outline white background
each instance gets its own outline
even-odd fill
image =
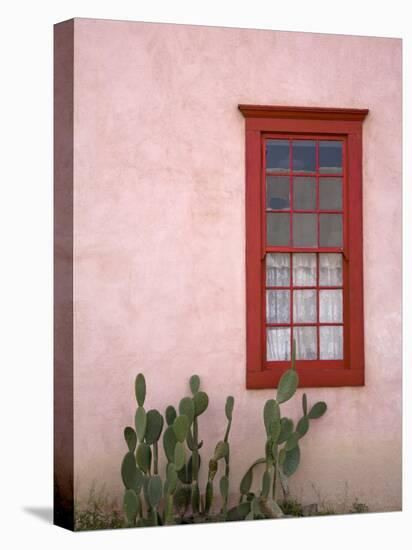
[[[0,125],[1,153],[0,157],[1,313],[0,367],[1,371],[0,540],[2,548],[94,548],[99,549],[161,545],[170,549],[177,545],[199,549],[232,545],[238,548],[249,548],[256,544],[321,549],[409,547],[411,543],[410,476],[411,441],[406,435],[410,410],[410,362],[411,316],[409,312],[411,271],[409,266],[411,192],[410,163],[410,111],[411,21],[407,1],[316,0],[287,2],[256,0],[247,3],[218,1],[104,0],[49,0],[40,2],[16,0],[2,3],[0,23]],[[53,24],[74,16],[302,31],[399,37],[404,39],[404,242],[404,470],[404,512],[277,521],[269,521],[208,526],[94,532],[73,534],[51,525],[52,489],[52,155],[52,42]]]

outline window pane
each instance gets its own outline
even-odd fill
[[[294,327],[294,338],[296,342],[296,358],[300,360],[312,360],[317,359],[317,340],[316,327]]]
[[[316,286],[316,254],[312,253],[293,253],[293,286]]]
[[[323,323],[326,322],[338,323],[342,322],[342,290],[320,290],[319,303],[320,312],[320,316],[319,320]]]
[[[293,295],[293,318],[294,322],[300,323],[309,322],[316,322],[317,317],[316,310],[316,290],[294,290]]]
[[[319,189],[320,195],[319,202],[321,210],[342,210],[342,178],[330,178],[324,177],[319,179]]]
[[[338,214],[320,214],[320,247],[342,247],[342,215]]]
[[[293,177],[293,208],[296,210],[316,210],[316,179],[313,177]]]
[[[271,253],[266,255],[266,286],[290,286],[290,255],[287,253]]]
[[[322,173],[342,173],[342,141],[319,141],[319,171]]]
[[[343,359],[343,327],[339,326],[338,327],[332,326],[321,326],[320,329],[320,359]]]
[[[316,218],[316,214],[293,214],[293,246],[300,247],[313,247],[317,245],[317,235]]]
[[[266,176],[266,208],[273,210],[284,210],[290,208],[290,184],[288,176]]]
[[[270,213],[266,214],[267,224],[267,244],[270,246],[288,246],[290,243],[290,215],[282,213],[283,214],[275,214]]]
[[[266,317],[268,323],[290,323],[290,290],[266,290]]]
[[[290,170],[290,152],[289,141],[285,140],[270,140],[266,142],[266,171],[277,171],[282,172]]]
[[[293,140],[292,143],[293,171],[311,172],[315,172],[316,168],[316,152],[315,141],[305,140]]]
[[[273,361],[290,360],[291,356],[290,329],[288,328],[271,328],[273,327],[267,329],[267,361]]]
[[[342,273],[342,255],[334,253],[320,253],[319,256],[319,282],[320,286],[339,286],[343,284]]]

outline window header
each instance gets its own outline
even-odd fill
[[[245,118],[276,118],[316,120],[334,120],[357,121],[363,121],[367,115],[369,111],[368,109],[338,108],[305,107],[289,106],[277,106],[251,105],[239,104],[238,108]]]

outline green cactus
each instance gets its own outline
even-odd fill
[[[144,404],[146,393],[146,384],[144,375],[141,373],[139,373],[136,378],[135,381],[135,393],[137,402],[140,408],[144,406]]]
[[[197,481],[196,481],[192,483],[191,496],[191,502],[192,510],[193,514],[199,514],[200,510],[200,494],[199,485]]]
[[[229,493],[229,480],[227,476],[223,475],[220,480],[219,486],[222,499],[222,508],[221,513],[226,516],[227,510],[227,505]]]
[[[302,398],[302,405],[303,415],[306,416],[307,414],[307,397],[306,393],[303,393]]]
[[[309,412],[308,417],[308,418],[313,419],[317,419],[321,417],[326,412],[327,408],[327,406],[325,402],[318,402],[314,405],[313,405]]]
[[[138,469],[136,465],[136,459],[133,452],[128,451],[124,457],[121,467],[121,475],[125,488],[133,490],[139,494],[141,486],[142,480],[142,474]]]
[[[203,516],[210,516],[213,506],[215,477],[218,473],[220,460],[225,466],[225,471],[220,475],[219,488],[222,501],[221,518],[230,521],[242,519],[256,519],[282,517],[282,512],[276,502],[276,485],[279,480],[285,496],[288,492],[288,478],[296,472],[300,462],[300,452],[299,442],[308,432],[311,420],[320,418],[327,410],[325,402],[317,402],[308,411],[307,396],[303,393],[302,400],[303,415],[296,424],[295,430],[293,420],[281,416],[279,405],[294,396],[298,383],[298,377],[295,367],[295,342],[293,342],[292,357],[292,368],[284,372],[279,382],[275,399],[266,400],[263,410],[263,419],[266,433],[265,456],[255,461],[247,470],[240,483],[240,504],[228,510],[230,459],[229,435],[233,419],[234,399],[231,395],[226,398],[225,413],[227,422],[224,438],[217,443],[208,465],[207,483],[203,497],[200,491],[198,477],[201,464],[200,450],[203,444],[199,439],[199,416],[207,410],[209,402],[208,394],[200,390],[200,377],[194,374],[189,381],[192,397],[183,397],[179,403],[178,412],[171,404],[166,408],[165,415],[167,426],[164,431],[164,418],[155,408],[145,412],[146,387],[145,378],[141,373],[136,377],[135,390],[138,405],[135,416],[135,429],[129,426],[124,429],[124,438],[128,448],[121,465],[121,477],[125,488],[124,501],[124,512],[129,526],[167,525],[179,522],[198,521]],[[158,472],[158,444],[163,431],[163,452],[167,459],[164,484]],[[261,480],[260,494],[252,491],[254,469],[265,464]],[[147,506],[143,507],[140,496],[142,488]],[[186,463],[186,445],[191,453]],[[163,499],[163,516],[158,511]],[[175,509],[180,516],[180,520],[174,514]],[[186,514],[191,506],[191,516]]]
[[[183,443],[186,439],[190,424],[188,419],[186,415],[179,415],[175,420],[173,424],[173,428],[177,441]]]
[[[214,460],[217,461],[223,458],[228,454],[229,450],[229,446],[227,442],[225,441],[219,441],[216,446],[215,449],[214,456]]]
[[[157,525],[158,523],[158,518],[157,509],[159,505],[160,501],[162,497],[162,482],[160,476],[154,476],[149,479],[147,490],[149,503],[153,511],[154,524]]]
[[[136,458],[138,466],[139,466],[140,470],[146,474],[150,474],[152,455],[150,446],[145,443],[140,443],[137,448],[136,454]]]
[[[195,414],[196,417],[201,415],[207,409],[209,400],[208,395],[204,392],[200,391],[195,394],[193,398],[194,402]]]
[[[157,410],[153,409],[147,412],[147,423],[145,433],[145,440],[148,445],[152,445],[157,442],[160,438],[163,428],[164,421],[162,416]]]
[[[308,417],[304,416],[303,416],[298,422],[296,426],[296,432],[298,432],[301,439],[308,432],[309,426],[309,421]]]
[[[283,403],[287,401],[295,394],[298,384],[298,375],[295,369],[289,369],[283,373],[278,386],[276,399],[279,404]]]
[[[285,475],[289,477],[296,471],[300,461],[300,449],[298,445],[295,445],[292,449],[287,451],[285,447],[285,456],[284,460],[282,464],[282,469]]]
[[[135,431],[132,427],[128,426],[124,429],[124,438],[128,447],[129,451],[133,453],[135,451],[137,443],[137,436]]]
[[[281,421],[281,429],[280,434],[278,438],[278,444],[282,444],[283,443],[289,438],[293,431],[294,427],[293,421],[291,419],[287,418],[282,418]]]
[[[141,444],[143,441],[145,436],[147,424],[147,417],[146,412],[143,406],[139,406],[136,411],[135,418],[135,426],[137,438]]]
[[[225,410],[226,417],[229,423],[230,422],[232,421],[232,417],[234,405],[234,400],[233,396],[228,396],[226,401]]]
[[[138,504],[138,500],[135,492],[131,489],[126,489],[124,496],[123,504],[128,523],[130,527],[135,526],[139,506]]]
[[[165,414],[167,425],[170,426],[172,425],[177,415],[176,410],[172,405],[169,405],[166,409]]]
[[[173,462],[174,458],[174,453],[177,440],[173,426],[168,426],[165,431],[163,435],[163,444],[166,457],[169,462]]]
[[[237,521],[244,520],[250,512],[251,508],[251,503],[249,502],[244,502],[239,504],[239,505],[232,508],[227,512],[227,521]]]
[[[260,458],[253,463],[248,469],[242,479],[240,485],[240,492],[241,494],[240,499],[247,495],[250,491],[251,486],[253,482],[253,469],[257,466],[266,462],[266,458]]]
[[[185,397],[180,401],[179,406],[179,414],[187,417],[188,421],[190,426],[193,422],[195,414],[195,410],[194,403],[193,399],[189,397]]]
[[[212,505],[213,499],[213,484],[211,480],[210,479],[207,483],[206,487],[205,498],[205,504],[204,506],[205,514],[209,514]]]
[[[174,451],[174,459],[173,461],[175,465],[177,471],[181,470],[185,465],[185,451],[183,443],[179,441],[177,441]]]
[[[190,389],[191,389],[192,395],[194,395],[199,391],[200,383],[200,379],[198,375],[192,375],[189,381]]]

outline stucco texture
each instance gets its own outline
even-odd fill
[[[234,493],[247,466],[264,453],[263,403],[275,394],[273,390],[245,390],[245,174],[244,119],[236,106],[241,103],[252,104],[369,108],[370,112],[364,124],[363,191],[366,386],[353,388],[308,388],[308,401],[326,400],[329,412],[313,424],[301,445],[303,462],[291,481],[291,495],[305,503],[322,502],[337,507],[350,505],[356,497],[374,510],[400,510],[401,502],[401,40],[393,39],[147,23],[75,19],[74,42],[74,453],[76,498],[84,498],[93,482],[121,501],[120,463],[125,450],[123,428],[133,423],[135,409],[134,378],[139,371],[147,378],[147,407],[163,410],[187,394],[190,374],[197,373],[210,397],[210,407],[199,423],[205,464],[224,431],[224,405],[227,394],[236,397],[231,437],[231,486]],[[283,409],[296,420],[300,413],[301,390]]]

